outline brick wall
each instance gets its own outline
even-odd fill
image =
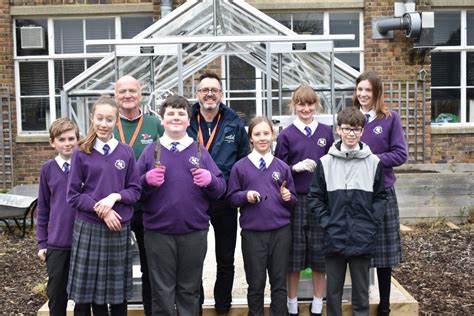
[[[385,82],[393,81],[412,82],[416,81],[418,73],[421,69],[425,69],[429,73],[432,71],[429,63],[429,55],[425,60],[426,65],[421,65],[420,60],[410,60],[410,48],[413,48],[414,39],[407,38],[404,31],[394,30],[394,39],[372,39],[372,16],[392,17],[394,13],[394,0],[366,0],[364,8],[364,61],[366,70],[375,70]],[[430,122],[431,118],[430,87],[429,75],[426,84],[426,107],[425,118],[426,122]],[[429,123],[427,125],[425,140],[426,144],[425,155],[425,162],[430,162],[431,150],[431,141]],[[416,11],[430,11],[429,0],[416,1]],[[421,119],[422,113],[420,108],[418,116]]]
[[[38,5],[36,6],[49,5],[71,5],[78,4],[82,5],[87,4],[113,4],[136,3],[152,3],[154,0],[10,0],[10,5],[21,6],[23,5],[28,6],[33,6]]]
[[[459,134],[447,133],[445,134],[435,134],[431,135],[432,140],[431,155],[431,159],[433,163],[474,163],[474,134],[470,133]]]

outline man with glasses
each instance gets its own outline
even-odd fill
[[[205,72],[200,76],[196,96],[199,102],[193,105],[190,125],[187,130],[188,134],[206,147],[227,181],[229,177],[231,169],[235,162],[247,155],[249,151],[249,146],[246,131],[242,120],[233,110],[221,102],[223,95],[221,81],[217,73]],[[234,256],[237,233],[237,209],[230,207],[225,200],[225,197],[211,202],[208,212],[213,226],[215,237],[215,246],[217,266],[217,274],[214,289],[215,309],[218,315],[226,315],[231,307],[234,275]],[[204,299],[202,293],[201,303]]]
[[[135,154],[137,160],[146,146],[154,141],[163,134],[163,128],[158,117],[143,113],[141,109],[141,103],[142,97],[140,84],[138,80],[130,76],[124,76],[115,83],[115,100],[119,108],[119,114],[120,118],[114,131],[114,137],[122,142],[131,146]],[[144,245],[144,241],[141,203],[136,203],[134,207],[134,213],[131,224],[131,230],[134,232],[138,246],[142,276],[142,298],[145,315],[152,315],[151,308],[151,291],[148,273],[148,267]]]

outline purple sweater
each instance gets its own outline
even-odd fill
[[[54,158],[45,162],[42,167],[40,173],[40,180],[38,198],[37,227],[38,249],[62,249],[66,250],[71,249],[72,238],[74,222],[76,215],[76,210],[69,205],[66,200],[67,186],[68,177],[61,169]]]
[[[188,233],[208,229],[209,225],[209,217],[207,213],[210,199],[219,199],[226,191],[226,185],[223,175],[205,148],[201,145],[202,153],[200,163],[201,168],[209,170],[212,176],[211,183],[206,187],[201,188],[193,183],[193,177],[190,170],[193,166],[190,161],[190,157],[197,157],[197,143],[193,143],[181,152],[173,153],[161,145],[160,159],[161,165],[166,166],[165,179],[164,183],[159,187],[150,186],[146,181],[146,172],[155,168],[154,150],[156,141],[146,147],[139,159],[138,168],[143,189],[142,193],[143,209],[143,220],[144,228],[171,235]]]
[[[122,217],[121,224],[125,225],[129,224],[133,213],[133,209],[132,205],[139,199],[141,190],[136,165],[135,156],[130,146],[119,143],[115,150],[109,156],[104,156],[93,149],[91,155],[78,150],[73,153],[71,164],[71,169],[68,184],[67,201],[78,210],[78,218],[91,223],[103,223],[105,226],[105,222],[97,216],[93,208],[96,202],[106,197],[112,193],[119,193],[121,196],[121,200],[115,203],[113,209]]]
[[[296,202],[296,197],[293,178],[292,179],[291,171],[287,164],[275,157],[266,170],[261,171],[252,163],[247,156],[237,162],[232,169],[228,184],[228,189],[227,198],[232,207],[240,207],[240,225],[242,229],[256,231],[268,231],[280,228],[290,223],[290,215],[292,207]],[[247,191],[254,190],[260,193],[261,197],[268,197],[259,203],[253,204],[249,203],[247,199]],[[291,200],[285,203],[281,197],[280,188],[283,181],[286,181],[286,187],[291,191]]]
[[[393,167],[399,166],[406,162],[408,154],[407,151],[407,145],[404,137],[404,133],[398,113],[394,111],[391,111],[391,117],[377,118],[364,126],[364,132],[361,138],[362,141],[369,146],[371,151],[380,159],[384,167],[385,187],[388,188],[394,185],[396,178],[393,169]]]
[[[309,137],[305,136],[293,123],[281,131],[277,139],[277,144],[275,150],[275,156],[287,163],[290,167],[303,160],[308,158],[317,162],[320,158],[326,154],[333,143],[334,139],[331,127],[321,123],[319,123],[314,133]],[[299,194],[307,194],[313,177],[313,173],[306,171],[293,174],[296,192]]]

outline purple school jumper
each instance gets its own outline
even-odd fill
[[[105,225],[105,222],[97,216],[93,208],[96,202],[106,197],[112,193],[119,193],[121,196],[121,200],[115,203],[113,209],[122,217],[121,222],[122,226],[129,224],[133,213],[133,204],[139,199],[141,190],[136,165],[135,157],[132,149],[127,145],[119,143],[113,152],[105,156],[93,149],[90,155],[76,149],[72,156],[71,168],[68,186],[67,201],[78,210],[78,218],[90,223],[101,223]]]
[[[55,159],[50,159],[43,164],[40,173],[40,181],[38,197],[37,234],[39,249],[47,249],[70,250],[71,248],[73,230],[76,214],[76,210],[68,204],[66,199],[68,175],[61,169]]]
[[[361,138],[361,141],[367,144],[371,150],[381,161],[384,167],[385,187],[388,188],[394,185],[396,178],[393,169],[393,167],[402,165],[407,159],[407,147],[400,119],[398,113],[394,111],[390,111],[392,115],[382,118],[377,118],[366,124],[364,128],[364,132]]]
[[[227,198],[232,207],[240,207],[240,225],[243,230],[260,231],[268,231],[277,229],[290,224],[291,207],[296,203],[296,197],[293,178],[290,169],[287,164],[275,157],[266,170],[260,171],[251,161],[247,156],[240,160],[233,166],[229,180]],[[252,204],[247,201],[247,191],[254,190],[260,193],[263,199],[260,203]],[[282,201],[280,190],[283,181],[286,181],[286,186],[291,193],[291,200],[287,202]]]
[[[309,137],[305,136],[293,123],[281,131],[277,138],[277,144],[275,150],[275,156],[287,163],[290,167],[303,160],[308,158],[317,161],[327,153],[334,141],[332,130],[330,126],[320,123],[319,122],[314,133]],[[299,194],[307,194],[313,177],[313,173],[306,171],[293,174],[296,192]]]
[[[194,167],[191,161],[196,160],[198,156],[197,151],[197,146],[195,142],[182,151],[174,153],[161,145],[160,160],[162,166],[166,166],[165,179],[164,183],[159,187],[150,186],[146,181],[146,172],[155,168],[154,150],[156,141],[146,147],[139,159],[138,166],[141,183],[143,187],[142,196],[144,213],[143,218],[144,228],[162,233],[171,235],[188,233],[208,229],[209,225],[209,216],[207,212],[210,199],[218,199],[226,192],[226,185],[223,175],[205,148],[201,145],[201,158],[199,163],[200,167],[209,170],[212,176],[212,182],[206,187],[202,188],[193,183],[193,178],[190,169]]]

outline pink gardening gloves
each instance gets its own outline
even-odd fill
[[[161,166],[153,169],[149,171],[145,174],[146,182],[151,186],[159,187],[164,183],[165,179],[165,174],[166,168],[165,166]]]
[[[212,177],[211,173],[208,170],[200,168],[192,168],[191,171],[193,178],[194,184],[195,184],[200,187],[206,187],[211,183]]]

